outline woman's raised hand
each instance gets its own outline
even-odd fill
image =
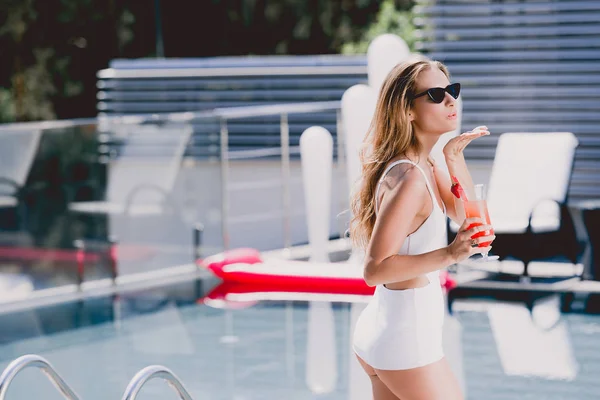
[[[471,131],[463,133],[449,140],[443,149],[443,153],[446,159],[450,159],[451,160],[461,155],[465,147],[472,141],[480,137],[489,135],[490,133],[486,126],[479,126]]]

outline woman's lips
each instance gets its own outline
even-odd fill
[[[447,116],[448,119],[455,120],[457,117],[457,113],[455,112],[452,113]]]

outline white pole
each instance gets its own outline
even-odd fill
[[[405,41],[398,36],[393,34],[384,34],[375,38],[370,44],[367,51],[367,62],[368,84],[378,93],[388,73],[398,64],[407,60],[410,55],[410,50]]]
[[[305,130],[301,136],[300,141],[301,160],[307,219],[310,251],[310,261],[317,262],[329,262],[327,246],[329,238],[329,222],[331,206],[331,179],[333,159],[333,140],[331,135],[324,127],[314,126]],[[314,394],[323,394],[332,392],[335,388],[337,380],[337,367],[335,325],[333,312],[330,302],[320,302],[310,301],[308,312],[306,369],[306,384]]]
[[[309,260],[317,262],[329,262],[327,246],[329,239],[329,227],[331,207],[331,179],[333,159],[333,140],[331,134],[325,128],[318,126],[308,127],[302,134],[300,140],[301,161],[305,202],[305,207],[307,219],[309,244],[311,251]]]
[[[375,111],[377,96],[375,90],[368,86],[363,84],[358,84],[351,87],[344,92],[341,102],[341,107],[342,119],[345,131],[345,145],[347,177],[349,188],[349,198],[351,198],[355,190],[358,190],[361,176],[361,167],[359,155],[360,147],[363,142],[368,130]],[[348,262],[352,264],[362,264],[363,255],[359,249],[352,249],[352,253]]]

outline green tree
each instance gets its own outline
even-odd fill
[[[91,117],[96,114],[97,71],[108,67],[111,59],[155,57],[155,0],[0,0],[0,52],[3,61],[0,65],[0,122],[61,118]],[[411,0],[241,0],[159,0],[165,55],[169,58],[288,54],[328,54],[364,52],[370,40],[380,33],[389,32],[398,33],[412,46],[410,16]]]
[[[97,1],[89,0],[0,0],[0,47],[4,62],[0,67],[0,122],[39,120],[88,116],[93,115],[95,106],[95,87],[97,70],[105,68],[109,60],[123,55],[123,48],[131,39],[132,17],[122,0]]]
[[[387,33],[396,34],[404,40],[413,52],[416,39],[415,36],[415,27],[413,21],[413,14],[411,10],[403,10],[398,7],[393,0],[385,0],[382,4],[375,21],[364,33],[358,41],[344,44],[341,49],[341,54],[363,54],[367,52],[368,47],[372,40],[381,35]]]

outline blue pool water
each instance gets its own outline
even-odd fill
[[[350,351],[351,325],[363,304],[284,301],[247,304],[236,309],[218,308],[196,303],[205,290],[194,282],[167,288],[108,298],[102,298],[16,313],[0,315],[0,370],[20,355],[35,353],[46,358],[83,399],[120,399],[129,380],[143,367],[153,364],[168,366],[182,381],[196,400],[306,399],[361,400],[369,391],[367,378],[357,368]],[[457,302],[453,339],[462,359],[468,399],[480,400],[529,399],[597,399],[600,393],[600,315],[559,314],[550,297],[530,312],[520,304]],[[62,399],[39,371],[28,369],[17,377],[8,393],[8,399]],[[142,391],[139,399],[176,399],[175,395],[162,381],[151,381]]]

